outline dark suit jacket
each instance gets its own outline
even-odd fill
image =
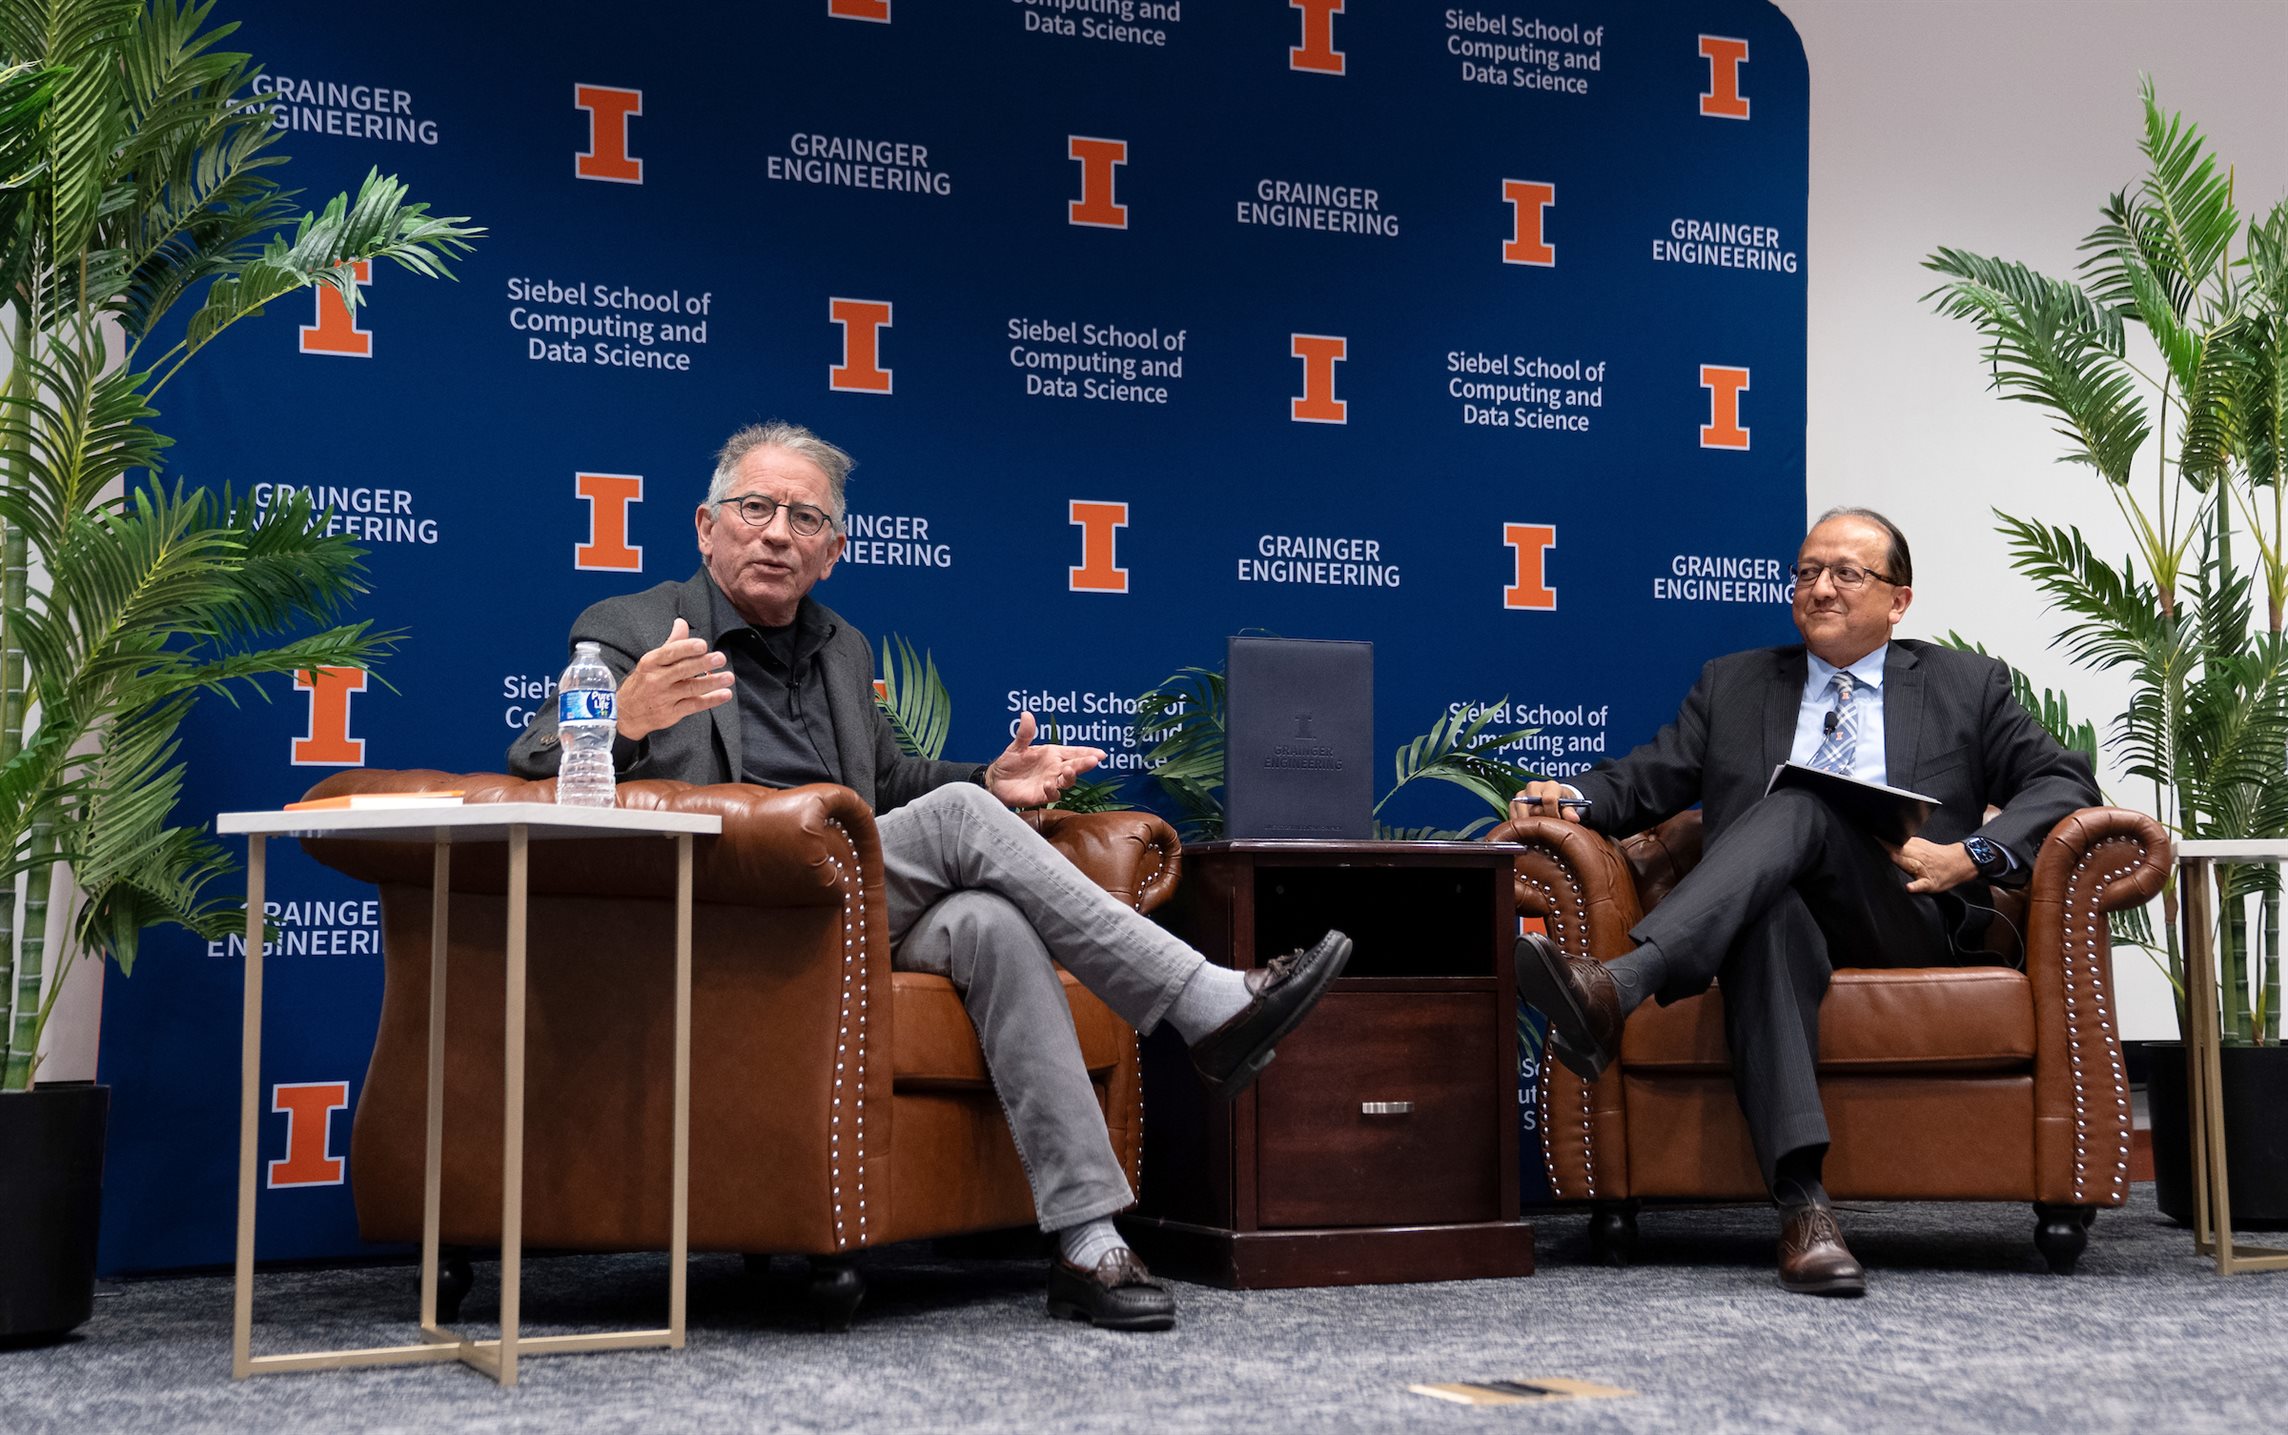
[[[1976,831],[2008,849],[2025,875],[2050,828],[2072,811],[2101,802],[2087,759],[2060,747],[2011,693],[2007,666],[1993,658],[1912,640],[1893,640],[1885,660],[1882,696],[1887,782],[1940,800],[1920,834],[1932,842],[1951,844]],[[1676,718],[1645,745],[1569,780],[1592,802],[1587,825],[1610,835],[1632,835],[1700,802],[1709,841],[1763,794],[1773,769],[1791,754],[1808,668],[1803,645],[1730,654],[1707,663]],[[2003,809],[1990,823],[1984,816],[1989,805]]]
[[[925,760],[907,755],[873,699],[874,661],[868,639],[830,610],[805,597],[803,601],[831,631],[818,657],[827,690],[829,716],[842,767],[841,781],[877,811],[888,811],[942,785],[976,780],[980,765]],[[682,583],[671,582],[592,605],[574,623],[568,645],[596,640],[607,665],[622,681],[644,654],[665,640],[677,616],[686,620],[694,634],[705,635],[711,610],[709,582],[703,569]],[[618,775],[624,780],[666,779],[705,784],[740,781],[742,736],[737,702],[733,701],[649,735]],[[542,704],[541,714],[508,751],[508,766],[518,775],[534,779],[554,776],[560,756],[554,704]]]

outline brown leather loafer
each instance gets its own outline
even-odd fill
[[[1209,1091],[1228,1100],[1244,1090],[1274,1058],[1274,1045],[1300,1022],[1347,963],[1354,944],[1340,931],[1330,931],[1311,947],[1288,953],[1243,974],[1253,998],[1248,1006],[1191,1046],[1191,1059]]]
[[[1778,1251],[1778,1277],[1780,1285],[1789,1292],[1829,1296],[1858,1297],[1867,1289],[1864,1269],[1847,1247],[1831,1210],[1823,1205],[1807,1204],[1783,1208],[1783,1229]]]
[[[1565,954],[1543,934],[1531,933],[1520,936],[1513,955],[1519,994],[1549,1017],[1549,1052],[1584,1081],[1595,1082],[1618,1053],[1622,1024],[1619,993],[1611,977],[1597,960]]]
[[[1061,1258],[1053,1264],[1049,1280],[1047,1304],[1051,1317],[1085,1321],[1098,1328],[1136,1331],[1169,1329],[1174,1323],[1174,1300],[1165,1283],[1153,1276],[1134,1252],[1124,1246],[1105,1255],[1092,1270],[1085,1270]]]

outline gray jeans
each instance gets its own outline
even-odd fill
[[[1029,1180],[1041,1229],[1056,1231],[1123,1210],[1135,1200],[1110,1143],[1054,963],[1060,964],[1123,1019],[1148,1034],[1204,959],[1198,953],[1107,893],[982,787],[959,784],[940,788],[879,818],[893,968],[948,976],[962,996]]]

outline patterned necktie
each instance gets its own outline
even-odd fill
[[[1854,681],[1849,671],[1835,673],[1830,685],[1837,694],[1832,723],[1812,758],[1812,767],[1842,776],[1851,776],[1855,761],[1858,710],[1852,701]]]

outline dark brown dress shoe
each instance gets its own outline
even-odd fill
[[[1783,1229],[1778,1251],[1778,1276],[1780,1285],[1789,1292],[1829,1296],[1858,1297],[1867,1289],[1864,1268],[1850,1252],[1831,1210],[1819,1204],[1783,1207]]]
[[[1174,1324],[1174,1300],[1165,1283],[1153,1276],[1132,1250],[1122,1247],[1106,1254],[1092,1270],[1085,1270],[1061,1258],[1052,1266],[1048,1288],[1048,1311],[1051,1317],[1085,1321],[1098,1328],[1136,1331],[1169,1329]]]
[[[1312,946],[1274,958],[1263,967],[1247,971],[1243,978],[1253,997],[1248,1006],[1194,1044],[1189,1051],[1194,1065],[1208,1090],[1228,1101],[1246,1088],[1273,1059],[1275,1044],[1300,1022],[1347,963],[1354,944],[1340,931],[1330,931]]]
[[[1549,1052],[1584,1081],[1595,1082],[1617,1055],[1623,1022],[1618,989],[1599,961],[1564,953],[1543,934],[1529,933],[1520,937],[1513,956],[1519,993],[1549,1018]]]

